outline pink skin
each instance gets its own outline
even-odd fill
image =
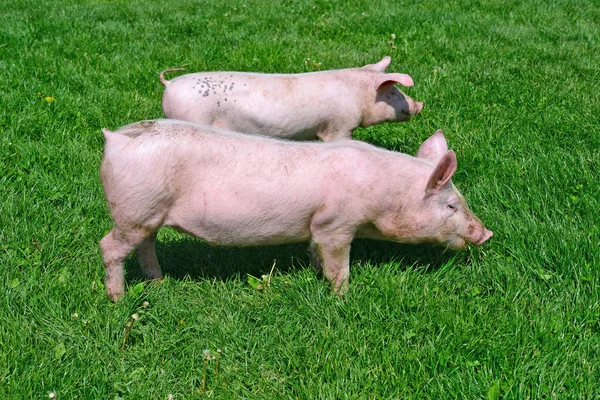
[[[234,246],[255,246],[310,241],[316,267],[320,266],[336,293],[345,293],[348,284],[350,244],[355,237],[380,239],[406,243],[435,243],[452,248],[463,248],[467,243],[482,244],[493,235],[472,213],[450,179],[456,168],[456,157],[452,151],[447,151],[443,134],[438,132],[425,142],[418,152],[425,155],[419,158],[385,150],[357,141],[337,141],[329,143],[291,142],[237,133],[179,121],[160,120],[141,122],[126,126],[115,132],[104,130],[106,142],[100,174],[115,227],[100,241],[106,272],[107,295],[114,301],[124,294],[123,261],[134,250],[146,277],[161,278],[162,274],[154,250],[156,234],[161,226],[171,226],[200,238],[213,245]]]
[[[423,103],[416,101],[400,91],[395,85],[414,86],[410,75],[395,73],[384,73],[392,58],[384,57],[380,62],[357,68],[299,74],[269,74],[230,72],[203,72],[184,75],[169,81],[164,78],[164,72],[182,69],[167,70],[160,73],[160,80],[166,86],[163,98],[163,110],[167,118],[185,120],[245,133],[265,135],[298,140],[312,140],[318,138],[327,141],[342,138],[351,138],[354,130],[359,126],[365,127],[386,122],[407,121],[422,110]]]

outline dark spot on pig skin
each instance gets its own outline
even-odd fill
[[[468,234],[469,236],[473,235],[473,234],[475,230],[475,226],[473,224],[469,224],[468,227]]]
[[[153,127],[156,123],[156,121],[154,120],[146,120],[140,122],[141,127],[147,130],[148,130]]]
[[[217,101],[217,106],[220,107],[220,101]]]

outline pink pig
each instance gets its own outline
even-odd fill
[[[348,285],[350,244],[355,237],[388,240],[405,243],[435,243],[454,249],[464,248],[468,243],[480,245],[493,235],[469,209],[464,199],[450,180],[457,167],[455,152],[448,151],[444,135],[439,131],[422,144],[417,157],[381,149],[362,142],[345,140],[327,143],[293,142],[237,133],[181,121],[157,120],[130,124],[114,132],[103,130],[106,142],[100,174],[115,226],[100,242],[105,269],[107,294],[114,301],[124,294],[124,260],[134,250],[147,278],[161,278],[162,274],[155,253],[155,239],[160,226],[171,226],[200,238],[212,245],[233,246],[257,246],[310,241],[315,265],[321,268],[337,293],[343,293]]]
[[[380,62],[356,68],[299,74],[271,74],[228,72],[203,72],[184,75],[169,81],[165,80],[164,73],[175,69],[160,72],[160,80],[166,86],[162,103],[165,116],[169,118],[190,121],[246,133],[266,135],[298,140],[309,140],[321,138],[324,142],[340,138],[351,138],[354,130],[359,126],[365,127],[386,122],[406,121],[421,111],[423,103],[417,102],[400,91],[394,84],[398,83],[404,86],[413,86],[413,81],[409,75],[396,73],[384,73],[392,58],[384,57]]]

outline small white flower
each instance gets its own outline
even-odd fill
[[[149,306],[149,302],[148,301],[144,301],[142,305],[144,307],[148,307]]]
[[[56,393],[54,392],[50,392],[48,395],[48,397],[52,399],[56,397]]]
[[[131,318],[135,321],[137,321],[139,318],[138,314],[134,314],[136,313],[132,314]]]
[[[77,312],[73,313],[73,318],[78,318],[79,316]]]
[[[396,36],[393,32],[391,35],[391,39],[394,40],[396,39]]]

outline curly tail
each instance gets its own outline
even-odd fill
[[[182,68],[175,68],[173,69],[167,69],[162,71],[159,76],[161,83],[165,86],[170,82],[164,78],[164,74],[167,72],[178,71],[183,71],[186,69]]]

